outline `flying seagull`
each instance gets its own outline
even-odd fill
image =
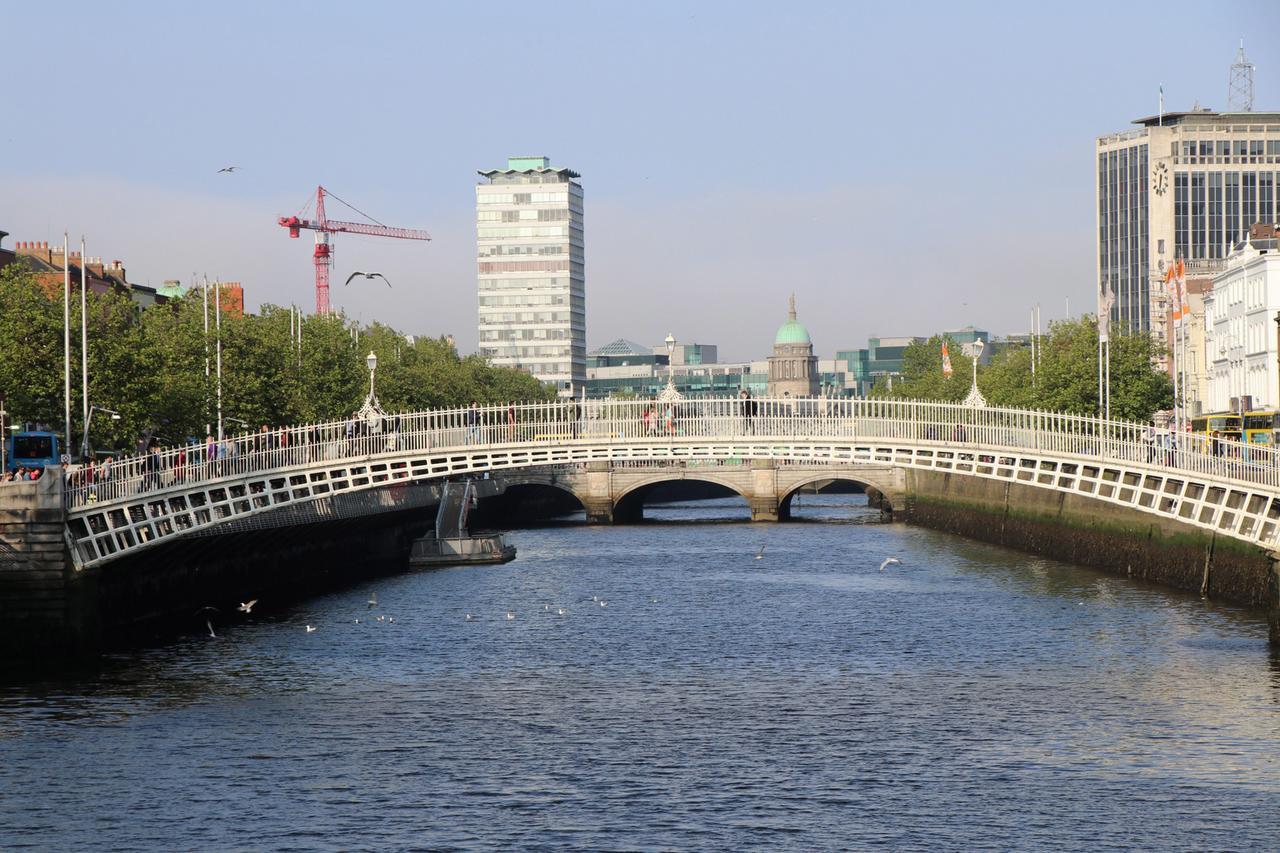
[[[890,557],[883,561],[880,567],[879,571],[884,571],[885,568],[890,565],[901,565],[901,561],[895,557]]]
[[[389,280],[384,275],[379,272],[370,272],[354,271],[344,283],[344,286],[349,284],[353,279],[359,276],[363,276],[367,279],[380,278],[390,287],[391,287]]]
[[[240,167],[232,165],[219,169],[217,173],[233,173]]]
[[[371,592],[370,598],[367,603],[369,609],[375,608],[378,604],[376,596],[376,591]]]
[[[250,614],[253,607],[257,602],[257,599],[252,599],[239,605],[238,610],[246,614]]]
[[[763,560],[763,555],[765,551],[766,545],[762,545],[759,551],[755,557],[756,560]]]

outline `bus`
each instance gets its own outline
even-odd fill
[[[1244,440],[1246,444],[1275,445],[1275,431],[1280,428],[1280,412],[1274,411],[1250,411],[1243,414],[1243,428]]]
[[[59,464],[61,449],[59,436],[55,433],[42,431],[15,432],[5,439],[6,447],[6,470],[14,471],[21,467],[30,469]]]
[[[1202,442],[1208,443],[1216,431],[1220,439],[1239,442],[1242,438],[1242,419],[1240,415],[1232,413],[1215,413],[1192,418],[1192,435]]]

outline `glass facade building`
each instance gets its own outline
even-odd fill
[[[1189,277],[1211,275],[1221,269],[1224,257],[1254,222],[1275,222],[1280,216],[1280,112],[1221,113],[1201,110],[1172,113],[1135,120],[1137,128],[1096,139],[1097,283],[1100,293],[1109,283],[1118,297],[1111,318],[1128,329],[1153,332],[1160,343],[1166,341],[1168,300],[1162,288],[1164,270],[1179,257],[1185,261]]]
[[[567,394],[585,380],[586,356],[585,302],[585,259],[583,232],[583,195],[576,171],[552,167],[546,157],[509,158],[506,169],[479,172],[482,179],[476,188],[477,215],[479,352],[496,365],[522,369]]]

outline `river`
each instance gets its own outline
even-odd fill
[[[739,499],[647,507],[648,523],[632,526],[555,525],[512,533],[520,555],[508,566],[455,568],[394,576],[291,604],[262,601],[250,615],[221,613],[212,638],[197,619],[189,635],[110,655],[93,669],[0,685],[0,849],[560,849],[609,850],[1030,849],[1275,849],[1280,837],[1280,667],[1259,614],[928,530],[879,522],[859,495],[802,495],[795,524],[750,525]]]

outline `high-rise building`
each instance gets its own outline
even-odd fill
[[[586,356],[583,197],[576,171],[552,167],[546,157],[509,157],[506,169],[479,171],[482,180],[476,188],[477,211],[479,351],[496,365],[521,369],[548,383],[553,383],[562,394],[570,393],[586,379]]]
[[[1096,139],[1097,235],[1098,289],[1111,285],[1117,296],[1111,319],[1132,330],[1151,331],[1162,344],[1167,338],[1167,300],[1162,288],[1164,270],[1177,258],[1184,258],[1189,278],[1208,277],[1221,270],[1227,254],[1255,221],[1274,222],[1280,209],[1280,112],[1221,113],[1203,109],[1186,112],[1170,112],[1133,121],[1137,128]]]

